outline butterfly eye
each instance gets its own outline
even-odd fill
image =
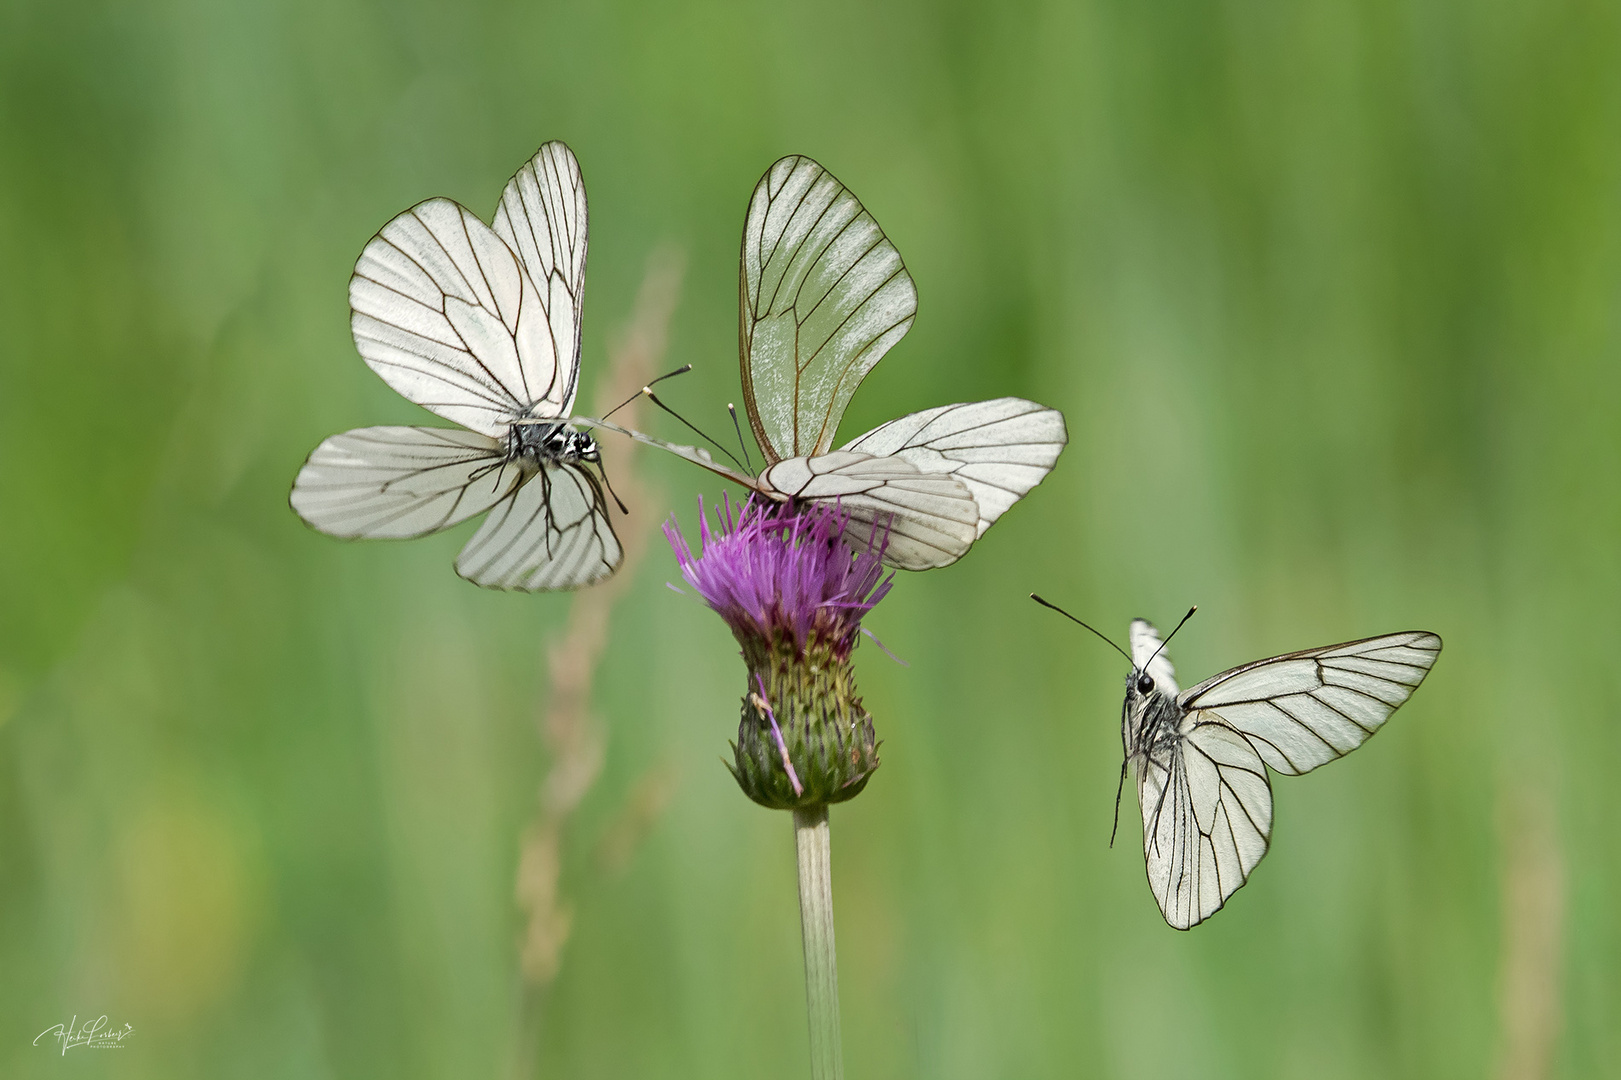
[[[1145,673],[1139,676],[1137,682],[1137,688],[1140,693],[1145,695],[1155,689],[1155,683],[1152,677]]]

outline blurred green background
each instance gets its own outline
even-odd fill
[[[808,1071],[790,820],[747,803],[717,760],[734,730],[744,671],[721,621],[665,588],[676,565],[657,538],[613,607],[586,728],[572,747],[544,738],[548,648],[562,640],[572,597],[488,594],[456,579],[450,564],[465,535],[348,546],[305,530],[285,505],[291,477],[320,438],[351,426],[427,420],[363,367],[349,339],[345,283],[361,246],[392,214],[436,194],[490,215],[502,185],[544,139],[564,138],[582,160],[593,213],[584,356],[588,397],[630,315],[652,251],[674,244],[687,266],[661,364],[699,366],[667,395],[712,430],[736,395],[736,251],[749,190],[779,154],[812,154],[853,187],[905,255],[921,294],[918,323],[857,394],[844,434],[930,404],[1018,393],[1065,409],[1073,441],[1052,476],[954,568],[904,577],[867,623],[910,668],[864,648],[858,667],[886,761],[864,796],[832,813],[846,1060],[852,1078],[1621,1076],[1621,716],[1621,9],[1608,0],[1166,0],[1032,4],[578,4],[9,0],[0,10],[0,1068],[5,1077],[793,1077]],[[1278,783],[1273,853],[1225,911],[1187,935],[1166,928],[1145,885],[1129,798],[1117,847],[1106,847],[1119,755],[1120,658],[1025,598],[1034,588],[1119,637],[1139,613],[1165,624],[1200,603],[1174,654],[1185,683],[1248,658],[1402,628],[1438,630],[1447,649],[1426,686],[1369,747],[1318,774]],[[519,853],[564,749],[583,778],[530,870],[555,916],[556,975],[520,968]],[[705,473],[641,456],[652,520],[720,490]],[[118,1052],[30,1045],[51,1024],[104,1014],[136,1031]]]

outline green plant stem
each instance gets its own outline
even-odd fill
[[[806,985],[812,1080],[842,1080],[843,1075],[831,878],[829,817],[827,805],[793,810],[796,843]]]

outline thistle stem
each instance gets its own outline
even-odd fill
[[[842,1080],[843,1075],[831,882],[829,815],[827,805],[793,810],[798,866],[812,1080]]]

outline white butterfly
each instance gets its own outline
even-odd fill
[[[1250,663],[1221,673],[1180,694],[1155,627],[1140,618],[1130,624],[1133,671],[1127,685],[1121,732],[1128,760],[1137,775],[1148,881],[1169,925],[1184,930],[1211,916],[1242,885],[1268,848],[1272,822],[1272,801],[1266,766],[1283,775],[1299,775],[1360,747],[1418,687],[1441,652],[1441,638],[1427,631],[1409,631],[1296,652]]]
[[[1430,631],[1408,631],[1287,654],[1239,666],[1179,693],[1171,663],[1153,625],[1141,618],[1130,623],[1131,663],[1122,715],[1125,760],[1137,777],[1148,882],[1168,924],[1185,930],[1211,916],[1246,880],[1268,848],[1272,824],[1272,800],[1267,768],[1284,775],[1299,775],[1351,752],[1371,736],[1422,682],[1442,650],[1441,638]],[[1036,596],[1037,602],[1071,616]]]
[[[289,502],[306,524],[342,538],[406,538],[440,531],[488,510],[490,514],[456,559],[456,572],[481,586],[526,590],[570,589],[601,581],[616,570],[623,553],[608,518],[599,450],[592,437],[568,424],[578,386],[581,310],[587,249],[587,203],[579,164],[563,142],[549,142],[506,185],[492,228],[452,200],[432,198],[395,217],[364,247],[350,283],[352,337],[366,363],[403,396],[468,430],[399,426],[361,428],[328,438],[315,449],[297,476]]]
[[[1060,412],[1014,397],[932,408],[882,425],[835,450],[831,449],[842,415],[862,379],[909,329],[916,313],[917,291],[896,249],[854,195],[816,162],[797,155],[779,160],[763,176],[753,193],[744,229],[740,273],[740,353],[742,390],[751,427],[767,465],[756,478],[722,466],[705,449],[672,444],[607,424],[601,425],[678,454],[767,498],[779,501],[837,502],[852,519],[846,533],[858,546],[887,535],[884,560],[899,569],[923,569],[946,565],[961,557],[1003,512],[1047,475],[1068,439]]]

